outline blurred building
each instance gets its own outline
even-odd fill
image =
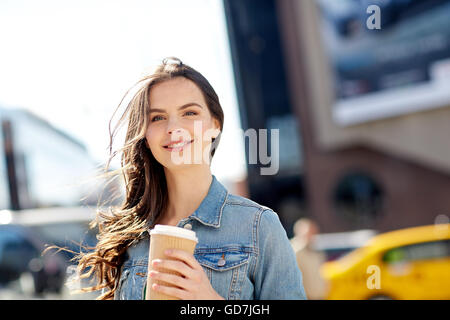
[[[317,221],[322,232],[348,231],[366,228],[381,231],[434,223],[436,217],[450,212],[450,47],[450,1],[416,1],[252,0],[235,1],[224,0],[243,129],[280,128],[280,170],[276,176],[264,176],[259,173],[260,164],[248,165],[249,197],[278,211],[285,229],[292,235],[293,221],[305,215]],[[370,4],[379,5],[382,29],[370,28],[368,8]]]
[[[0,142],[0,209],[10,209],[14,210],[61,206],[75,206],[83,204],[96,204],[100,184],[94,179],[95,171],[98,165],[89,155],[84,145],[39,117],[25,110],[0,107],[0,119],[1,123]]]

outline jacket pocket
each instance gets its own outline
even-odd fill
[[[232,300],[239,299],[246,279],[250,255],[250,251],[242,247],[223,247],[219,248],[197,248],[194,255],[197,260],[202,266],[206,273],[213,287],[217,292],[219,294],[226,299]]]

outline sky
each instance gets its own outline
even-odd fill
[[[237,137],[241,128],[222,0],[153,0],[79,0],[75,1],[63,0],[1,0],[0,8],[0,106],[23,108],[31,111],[85,144],[92,157],[101,164],[107,161],[109,140],[108,124],[113,112],[128,89],[145,73],[151,71],[166,56],[176,56],[202,73],[216,90],[225,114],[225,123],[220,144],[212,162],[212,172],[220,179],[235,181],[243,179],[246,175],[244,145]]]

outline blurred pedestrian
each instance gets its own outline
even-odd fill
[[[290,240],[295,252],[298,266],[302,272],[303,278],[303,283],[308,299],[315,300],[320,300],[325,298],[326,290],[326,283],[320,274],[320,267],[326,260],[325,254],[313,248],[313,242],[314,238],[319,232],[319,227],[313,220],[306,218],[300,218],[294,225],[294,237]]]

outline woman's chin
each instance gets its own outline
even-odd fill
[[[168,169],[178,170],[183,169],[196,168],[199,166],[209,166],[210,164],[209,159],[204,159],[203,155],[209,151],[205,149],[201,155],[199,153],[197,156],[191,151],[191,152],[184,150],[167,152],[166,149],[164,154],[159,154],[158,157],[155,157],[158,162],[164,167]]]
[[[201,163],[194,163],[194,161],[172,161],[170,158],[169,160],[164,162],[163,166],[167,169],[175,171],[183,170],[187,170],[197,168],[200,166],[204,166],[206,164],[202,161]]]

